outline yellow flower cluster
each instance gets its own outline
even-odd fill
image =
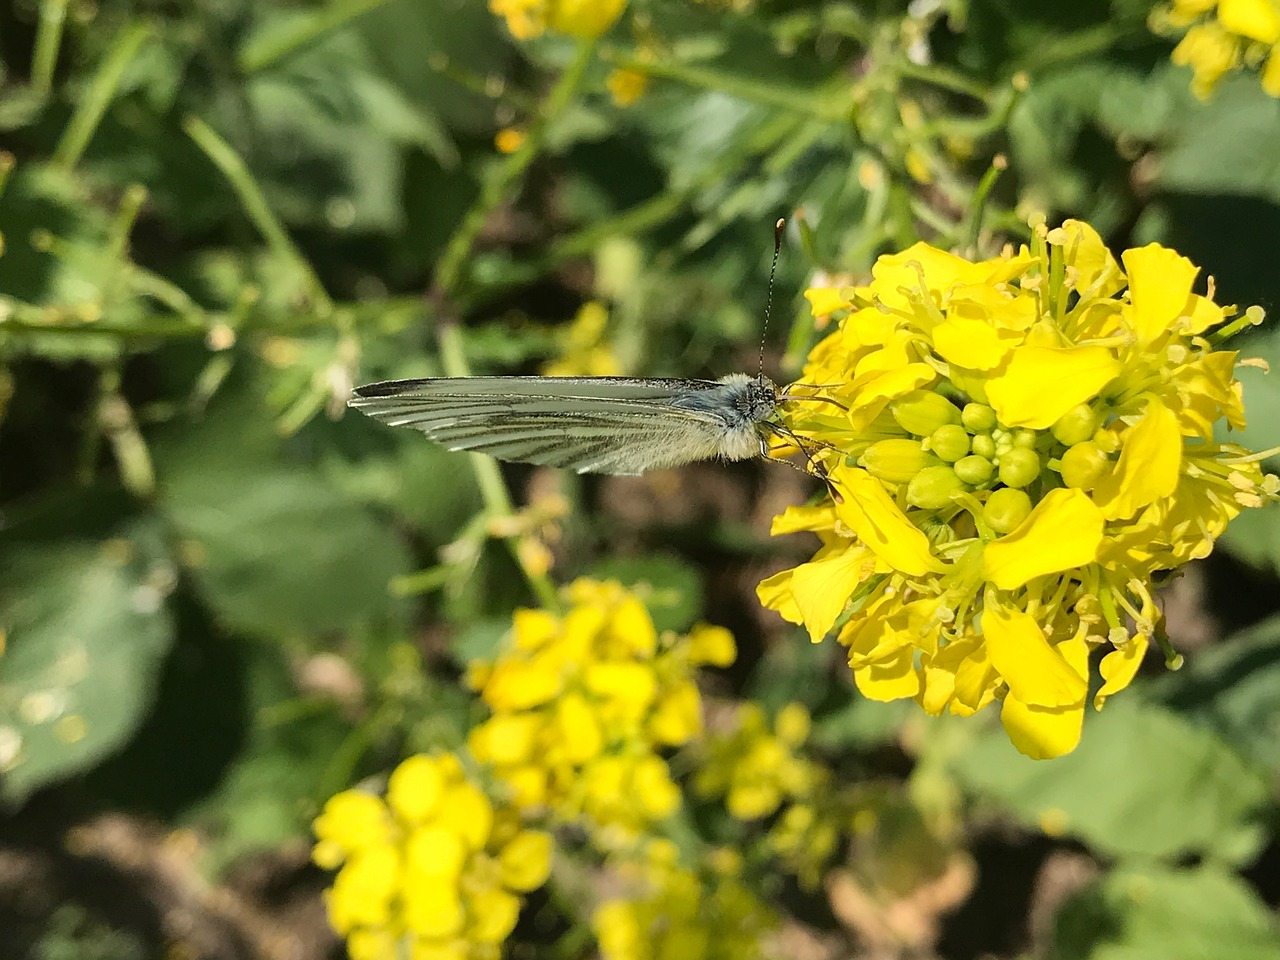
[[[342,866],[326,896],[330,923],[347,941],[351,960],[392,960],[401,956],[425,960],[497,960],[500,945],[515,926],[522,902],[520,895],[539,887],[549,875],[552,847],[550,834],[524,829],[514,809],[495,809],[485,794],[467,777],[456,755],[416,756],[407,759],[391,774],[385,798],[351,789],[331,798],[314,824],[318,842],[312,854],[316,863],[329,870]]]
[[[736,655],[732,636],[721,627],[700,626],[684,637],[658,634],[645,606],[618,583],[579,580],[565,590],[570,609],[563,616],[540,610],[518,610],[509,646],[493,663],[473,662],[468,679],[492,711],[492,717],[472,730],[468,747],[477,761],[491,766],[522,809],[547,808],[562,820],[584,820],[604,846],[630,842],[650,824],[671,814],[679,805],[680,793],[659,750],[685,744],[702,730],[701,700],[692,671],[700,664],[729,665]]]
[[[826,459],[839,499],[787,511],[775,520],[774,532],[815,531],[824,544],[812,561],[770,578],[758,587],[762,602],[806,628],[815,643],[836,627],[862,694],[876,700],[914,698],[928,712],[970,715],[999,699],[1003,724],[1017,749],[1038,759],[1067,753],[1078,743],[1087,698],[1089,653],[1103,647],[1096,706],[1129,684],[1161,622],[1152,587],[1158,575],[1207,554],[1232,517],[1274,498],[1279,485],[1246,449],[1214,440],[1214,424],[1243,427],[1244,414],[1234,352],[1214,349],[1231,334],[1263,318],[1257,309],[1223,327],[1234,311],[1192,291],[1198,268],[1174,251],[1155,244],[1125,251],[1118,263],[1091,227],[1072,220],[1053,230],[1036,224],[1030,246],[975,263],[923,244],[876,261],[869,287],[808,290],[814,315],[838,315],[838,329],[813,350],[804,377],[828,402],[789,402],[788,423]]]
[[[809,712],[799,703],[791,703],[779,711],[775,724],[776,732],[771,732],[765,714],[757,703],[748,702],[738,706],[732,729],[709,739],[706,756],[699,765],[694,781],[694,790],[703,797],[724,797],[727,811],[738,820],[752,820],[771,815],[786,801],[808,795],[821,780],[824,770],[794,752],[808,737],[810,726]]]
[[[504,18],[511,33],[517,40],[529,40],[549,31],[586,39],[598,37],[611,27],[621,15],[626,5],[626,0],[489,0],[489,8],[494,14]]]
[[[762,941],[777,925],[777,918],[740,882],[741,862],[737,855],[724,849],[711,857],[711,876],[704,877],[680,864],[676,848],[669,841],[651,841],[641,862],[624,866],[623,877],[639,888],[632,898],[607,901],[596,910],[593,921],[603,960],[758,960],[762,955]]]
[[[1280,97],[1280,0],[1173,0],[1153,11],[1150,24],[1157,32],[1183,35],[1172,55],[1174,64],[1191,67],[1193,73],[1192,90],[1201,99],[1208,97],[1225,74],[1243,67],[1254,69],[1261,67],[1261,86],[1269,96]]]
[[[589,301],[582,306],[561,338],[560,357],[544,366],[542,372],[546,376],[617,376],[623,373],[622,367],[605,334],[608,318],[608,312],[604,305],[597,301]]]

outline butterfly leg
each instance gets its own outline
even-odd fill
[[[843,499],[830,477],[825,467],[815,459],[806,443],[788,428],[780,424],[766,421],[760,424],[777,435],[784,437],[797,447],[805,458],[807,467],[802,467],[784,458],[774,456],[769,452],[768,437],[763,434],[760,438],[761,456],[767,460],[785,464],[796,470],[815,476],[823,482],[835,503],[843,503]],[[829,444],[821,444],[831,450],[837,449]]]

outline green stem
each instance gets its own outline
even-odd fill
[[[76,108],[52,156],[53,164],[68,170],[77,164],[117,90],[125,71],[152,30],[148,23],[136,23],[120,32],[102,63],[79,98]]]
[[[33,53],[30,89],[42,98],[47,96],[50,91],[65,22],[66,10],[68,0],[45,0],[41,5]]]
[[[303,279],[307,294],[315,308],[315,312],[325,319],[333,313],[333,302],[309,263],[294,244],[270,208],[263,194],[243,160],[209,125],[196,116],[188,116],[183,123],[183,128],[224,175],[239,198],[246,212],[275,254],[293,265]]]
[[[1000,175],[1007,167],[1007,160],[1001,155],[997,155],[984,174],[974,192],[967,215],[967,222],[964,232],[964,241],[967,250],[976,251],[982,224],[983,215],[988,197]]]
[[[251,74],[303,50],[316,42],[329,32],[384,4],[388,0],[338,0],[329,6],[301,18],[288,31],[268,31],[246,44],[237,57],[240,68],[245,74]]]
[[[937,65],[920,65],[904,59],[893,67],[899,75],[933,85],[986,103],[991,95],[987,88],[963,75]]]
[[[509,516],[516,512],[497,463],[493,458],[477,453],[468,454],[486,512],[493,518]],[[441,362],[447,376],[463,377],[471,375],[465,357],[463,341],[459,327],[452,322],[444,322],[438,328]],[[555,611],[559,608],[558,596],[554,585],[546,575],[529,570],[521,563],[515,539],[506,539],[513,558],[523,573],[532,591],[546,609]]]
[[[476,203],[468,212],[448,242],[436,271],[436,287],[447,299],[455,295],[462,273],[462,265],[470,254],[476,239],[493,212],[507,199],[510,190],[543,148],[549,127],[560,117],[577,92],[594,49],[594,41],[586,40],[580,42],[574,59],[562,75],[548,98],[540,116],[533,123],[520,147],[502,161],[493,175],[486,179]]]
[[[763,105],[782,109],[793,114],[812,117],[828,122],[849,124],[854,106],[845,98],[824,96],[822,90],[804,94],[794,94],[771,85],[681,63],[645,59],[606,52],[601,58],[615,67],[684,83],[690,86],[711,90]]]

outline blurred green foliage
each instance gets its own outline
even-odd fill
[[[926,237],[937,246],[987,250],[1024,236],[1027,212],[1088,219],[1117,247],[1155,240],[1177,247],[1217,279],[1220,301],[1280,305],[1274,254],[1280,223],[1280,109],[1243,75],[1200,104],[1137,0],[1037,6],[999,0],[809,3],[635,3],[633,23],[587,52],[556,36],[517,46],[481,2],[340,0],[329,3],[22,0],[0,12],[0,512],[0,794],[16,825],[54,797],[63,828],[94,810],[122,809],[201,830],[212,876],[244,854],[297,842],[323,799],[411,751],[460,744],[474,711],[458,679],[468,660],[490,652],[515,607],[539,599],[490,521],[535,497],[546,478],[441,452],[416,435],[341,416],[353,382],[448,372],[530,372],[557,350],[559,328],[589,298],[609,304],[611,348],[631,374],[706,376],[754,367],[774,218],[799,214],[778,271],[767,365],[791,377],[817,335],[798,294],[815,269],[858,278],[878,254]],[[1093,880],[1067,891],[1039,955],[1065,958],[1280,957],[1275,934],[1280,620],[1269,620],[1193,655],[1181,675],[1152,674],[1089,722],[1076,755],[1036,765],[979,722],[935,722],[856,698],[838,657],[751,610],[754,581],[800,546],[766,539],[768,515],[807,494],[784,470],[748,464],[651,482],[558,478],[570,509],[554,551],[558,583],[583,573],[651,584],[658,626],[676,629],[702,618],[734,628],[742,655],[716,689],[775,707],[798,698],[814,711],[816,747],[849,784],[875,785],[883,812],[908,804],[951,851],[1014,830],[1010,850],[1040,837],[1095,858]],[[1226,538],[1262,584],[1249,599],[1220,590],[1198,612],[1237,625],[1230,609],[1274,610],[1280,533],[1275,511],[1257,511]],[[140,955],[81,915],[48,917],[43,956]],[[1277,379],[1244,370],[1252,447],[1272,446],[1280,413]],[[1004,938],[949,932],[942,956],[1015,955],[1027,948],[1025,916],[1003,917]],[[611,68],[643,65],[651,86],[634,106],[612,105],[603,85]],[[503,157],[492,138],[508,126],[528,133],[530,150]],[[1264,327],[1245,352],[1280,362],[1280,339]],[[886,863],[937,856],[905,842],[878,852]],[[795,914],[833,928],[819,890]],[[983,874],[972,909],[1003,910]]]

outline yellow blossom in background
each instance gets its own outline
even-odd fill
[[[564,821],[585,822],[604,846],[630,843],[653,822],[671,815],[680,804],[680,795],[660,751],[687,743],[702,730],[701,698],[692,675],[700,664],[728,665],[735,657],[733,638],[723,627],[696,626],[687,636],[659,635],[642,601],[617,583],[579,580],[564,590],[569,609],[562,616],[541,610],[518,610],[507,646],[493,663],[472,663],[468,678],[493,713],[490,718],[472,730],[468,744],[474,758],[492,767],[523,810],[547,809]]]
[[[517,814],[509,808],[497,808],[467,776],[453,753],[435,757],[419,755],[408,758],[391,774],[385,798],[351,789],[331,798],[313,825],[317,840],[312,859],[323,868],[339,870],[326,897],[330,923],[346,940],[351,960],[379,960],[400,956],[449,958],[453,960],[497,960],[500,945],[514,928],[522,903],[521,895],[541,886],[549,874],[553,844],[549,834],[524,829]]]
[[[606,86],[610,93],[613,102],[616,106],[625,107],[632,105],[639,100],[647,89],[649,81],[649,75],[638,70],[628,69],[615,69],[610,72],[606,79]]]
[[[587,39],[599,36],[609,29],[621,15],[626,5],[626,0],[489,0],[489,8],[494,14],[504,18],[511,33],[517,40],[530,40],[549,30],[575,37]]]
[[[516,152],[524,143],[527,136],[524,131],[510,127],[504,127],[497,132],[494,139],[495,147],[500,153],[509,154]]]
[[[786,800],[807,796],[821,781],[823,770],[794,752],[808,739],[809,714],[802,704],[791,703],[779,711],[772,733],[761,707],[748,701],[738,707],[731,730],[708,738],[705,759],[699,766],[694,779],[694,791],[705,797],[723,796],[729,813],[737,819],[750,820],[772,815]]]
[[[876,261],[869,287],[808,290],[814,311],[839,315],[838,329],[812,350],[804,378],[837,404],[796,402],[786,405],[789,425],[818,446],[841,500],[787,510],[774,522],[774,532],[814,531],[823,543],[813,560],[769,578],[758,587],[762,602],[806,628],[815,643],[836,629],[863,696],[878,700],[913,698],[929,713],[971,714],[998,700],[1005,729],[1018,749],[1037,759],[1062,755],[1077,745],[1088,697],[1090,652],[1102,649],[1096,707],[1130,683],[1152,639],[1162,639],[1153,583],[1164,573],[1208,554],[1232,517],[1275,498],[1277,479],[1262,473],[1257,456],[1236,445],[1214,442],[1214,424],[1244,427],[1236,353],[1216,348],[1231,334],[1263,319],[1257,308],[1224,327],[1234,311],[1192,291],[1199,269],[1174,251],[1154,243],[1113,257],[1089,225],[1069,220],[1056,230],[1036,225],[1031,246],[975,263],[922,243]]]
[[[1260,70],[1262,87],[1269,96],[1280,97],[1280,0],[1173,0],[1156,8],[1150,18],[1152,29],[1160,33],[1182,36],[1172,55],[1174,64],[1190,67],[1193,71],[1192,90],[1201,99],[1207,98],[1226,74],[1242,67]]]
[[[741,859],[730,850],[717,851],[701,872],[681,865],[677,849],[668,841],[650,841],[641,860],[623,865],[618,872],[632,890],[628,898],[608,900],[597,908],[592,921],[603,960],[755,960],[768,955],[765,940],[778,925],[777,917],[741,883]]]
[[[560,337],[560,357],[544,365],[542,372],[544,376],[617,376],[623,373],[622,366],[605,335],[608,322],[608,310],[597,301],[589,301],[580,308],[572,322]]]

